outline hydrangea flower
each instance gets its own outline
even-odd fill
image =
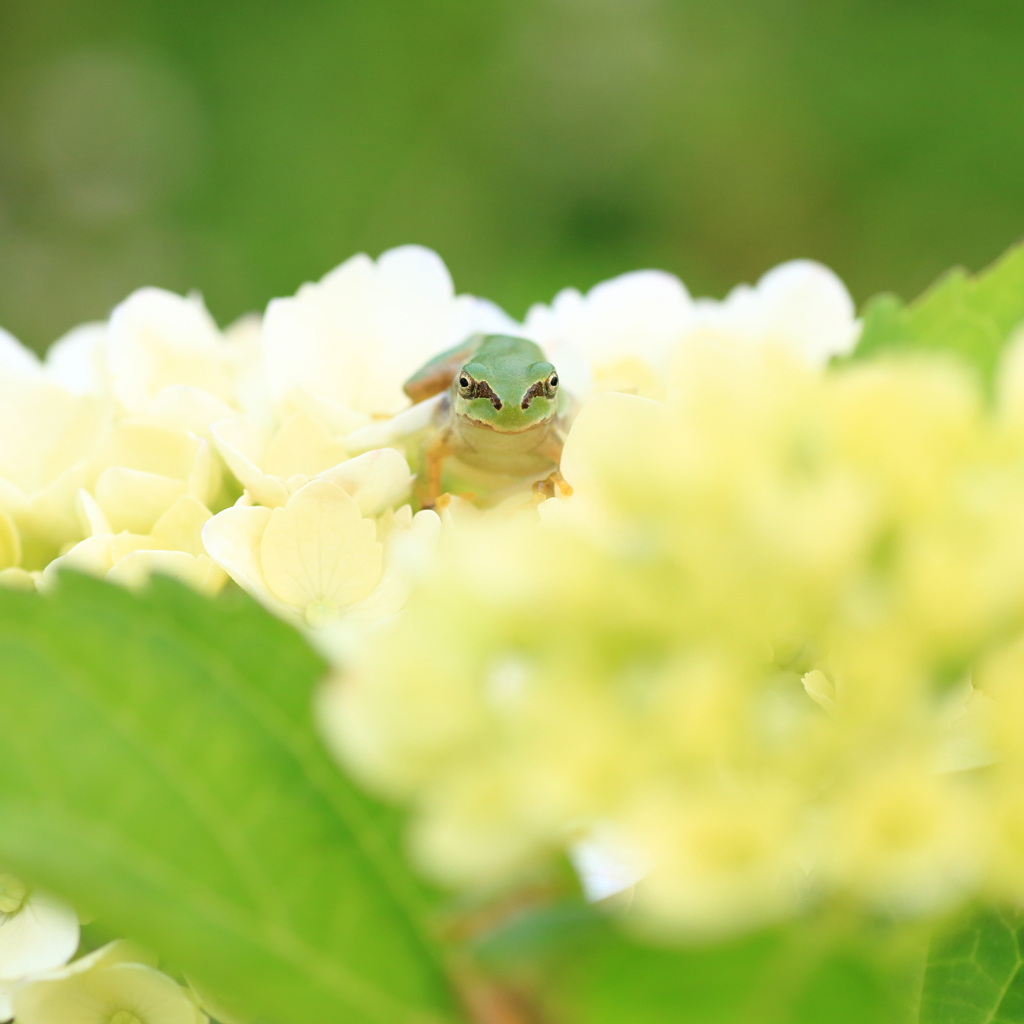
[[[524,323],[524,334],[537,342],[556,366],[569,391],[582,402],[597,392],[622,390],[653,397],[664,396],[668,365],[679,342],[694,319],[694,304],[684,284],[677,278],[665,272],[651,270],[628,273],[599,284],[584,295],[574,288],[558,292],[550,306],[538,304],[530,308]]]
[[[106,358],[113,393],[125,410],[135,417],[196,430],[230,414],[238,398],[241,356],[245,351],[231,345],[218,328],[198,296],[184,297],[154,287],[139,289],[113,310],[107,331]]]
[[[159,518],[147,534],[138,534],[125,530],[114,534],[101,508],[84,490],[79,496],[81,514],[89,520],[91,535],[49,564],[41,575],[40,587],[56,586],[58,573],[64,569],[73,569],[133,587],[144,585],[154,572],[171,576],[209,594],[219,591],[227,579],[226,574],[206,553],[202,540],[202,530],[212,513],[191,495],[182,495]]]
[[[95,1024],[100,1021],[110,1024],[208,1024],[208,1019],[193,999],[190,993],[167,975],[156,969],[155,961],[129,943],[117,940],[63,968],[36,977],[17,987],[13,996],[13,1005],[18,1024]]]
[[[701,298],[695,305],[695,313],[687,333],[688,340],[711,340],[741,349],[779,347],[813,367],[823,367],[831,358],[851,354],[860,336],[861,324],[856,318],[854,303],[844,283],[828,268],[812,260],[795,260],[775,267],[762,276],[755,286],[738,285],[721,302]]]
[[[75,501],[78,490],[89,483],[91,456],[110,423],[111,411],[101,397],[74,392],[52,379],[43,366],[11,337],[0,332],[0,507],[19,536],[16,546],[9,538],[7,561],[34,569],[41,568],[60,552],[62,546],[80,537]]]
[[[396,414],[409,404],[401,385],[428,359],[477,331],[498,331],[514,325],[492,304],[467,296],[456,296],[448,270],[435,252],[411,244],[387,251],[375,261],[364,255],[355,255],[315,284],[305,284],[293,298],[275,299],[267,308],[263,331],[267,379],[274,401],[316,413],[341,433],[368,423],[370,417]]]
[[[321,712],[343,758],[379,790],[410,802],[416,811],[415,844],[421,864],[448,884],[477,887],[508,881],[544,855],[605,842],[638,871],[633,906],[654,928],[700,936],[747,928],[794,913],[806,901],[842,893],[890,913],[936,912],[982,889],[1016,899],[1021,757],[1008,754],[1021,719],[1019,636],[1024,632],[1024,482],[1016,468],[1022,451],[1012,354],[1000,385],[1003,405],[991,410],[968,371],[936,357],[866,363],[823,374],[797,348],[694,344],[683,338],[665,403],[627,394],[600,394],[583,408],[567,439],[561,467],[575,493],[543,503],[540,523],[483,516],[460,525],[443,546],[431,576],[391,628],[373,638],[325,695]],[[964,671],[979,663],[978,677],[1000,714],[980,716]],[[958,769],[991,762],[986,776]]]
[[[210,555],[237,583],[277,613],[291,621],[319,628],[344,615],[384,618],[398,611],[406,592],[395,577],[400,570],[397,555],[406,541],[434,543],[440,523],[434,512],[422,511],[413,516],[409,507],[378,522],[365,516],[358,499],[327,475],[299,487],[280,508],[239,505],[218,513],[203,528],[203,542]],[[367,511],[380,511],[375,500]]]
[[[18,982],[26,977],[60,967],[72,957],[79,944],[79,924],[77,916],[71,908],[43,893],[34,892],[17,878],[0,873],[0,1020],[9,1020],[13,1013],[10,997]]]

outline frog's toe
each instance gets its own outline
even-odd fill
[[[532,486],[533,502],[536,505],[554,496],[554,485],[550,477],[535,482]]]

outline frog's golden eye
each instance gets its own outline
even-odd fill
[[[559,379],[557,373],[553,373],[548,379],[547,383],[550,388],[554,389],[558,387]]]
[[[458,383],[461,389],[468,389],[470,386],[470,381],[468,377],[464,374],[460,375]]]

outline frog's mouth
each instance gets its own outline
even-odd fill
[[[529,432],[538,428],[548,425],[555,415],[551,415],[540,418],[524,427],[516,429],[505,429],[496,425],[492,422],[481,420],[467,414],[463,414],[462,418],[474,426],[505,434],[519,434]]]

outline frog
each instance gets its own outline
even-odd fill
[[[573,492],[559,471],[563,444],[576,404],[561,384],[557,370],[534,341],[506,334],[476,334],[431,359],[405,382],[403,389],[413,403],[419,405],[437,397],[421,453],[418,489],[420,506],[433,509],[442,497],[442,477],[447,459],[456,459],[459,466],[492,477],[517,480],[537,478],[532,486],[535,501],[554,496],[555,489],[565,497]]]

